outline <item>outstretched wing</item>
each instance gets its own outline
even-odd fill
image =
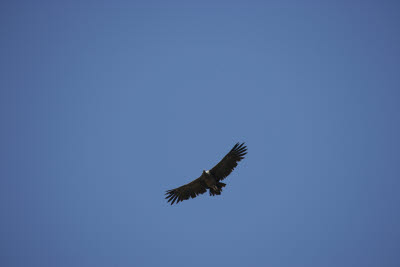
[[[214,167],[210,170],[210,173],[219,181],[225,179],[234,169],[238,164],[238,162],[242,160],[247,153],[247,147],[246,147],[243,142],[242,144],[236,143],[235,145],[225,157]]]
[[[205,193],[207,190],[204,183],[202,181],[204,176],[200,176],[200,177],[189,183],[180,187],[170,190],[166,191],[166,200],[167,198],[169,203],[170,201],[172,206],[176,200],[176,204],[180,202],[181,201],[186,200],[190,198],[195,198],[197,195]]]

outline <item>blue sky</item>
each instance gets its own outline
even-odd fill
[[[1,125],[0,152],[0,266],[22,266],[295,266],[399,266],[400,228],[399,204],[400,200],[400,107],[399,102],[400,70],[400,5],[395,1],[313,1],[215,2],[185,1],[41,2],[30,3],[3,1],[0,5],[0,121]],[[246,142],[250,153],[227,180],[227,187],[220,197],[201,196],[171,207],[164,199],[164,191],[187,183],[215,164],[239,141]]]

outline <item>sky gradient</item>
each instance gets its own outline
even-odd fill
[[[400,4],[396,1],[212,1],[118,1],[107,2],[2,1],[0,5],[1,55],[0,68],[0,265],[6,267],[198,266],[353,267],[400,267],[400,140]],[[246,142],[249,154],[226,180],[227,186],[221,196],[211,197],[207,194],[171,207],[164,199],[164,191],[187,183],[218,162],[236,142]]]

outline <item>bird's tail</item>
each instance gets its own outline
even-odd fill
[[[217,182],[216,186],[214,188],[210,188],[210,192],[209,190],[210,196],[219,195],[221,194],[222,190],[222,188],[226,186],[226,184],[225,183]]]

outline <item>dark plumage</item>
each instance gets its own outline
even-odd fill
[[[219,182],[227,177],[244,157],[247,153],[247,148],[243,143],[241,144],[237,143],[223,159],[215,166],[210,170],[204,171],[200,177],[189,183],[180,187],[170,190],[166,191],[166,199],[173,204],[191,198],[195,198],[197,195],[205,193],[208,189],[211,196],[220,195],[222,191],[222,188],[226,186],[226,184]]]

